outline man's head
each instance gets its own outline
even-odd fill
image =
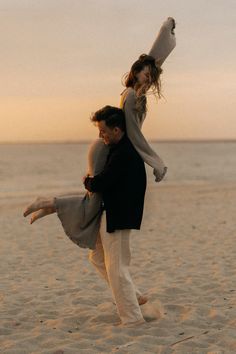
[[[112,145],[118,143],[125,133],[126,128],[125,127],[125,116],[123,110],[116,107],[109,106],[107,105],[93,114],[90,120],[95,123],[99,130],[99,137],[101,137],[106,145]]]

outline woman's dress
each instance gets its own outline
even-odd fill
[[[85,248],[95,249],[98,232],[100,227],[101,209],[101,195],[98,193],[90,193],[88,192],[84,195],[78,195],[58,197],[55,198],[56,211],[66,234],[72,241],[80,247]],[[142,125],[146,115],[144,110],[137,108],[140,106],[133,88],[127,88],[122,93],[120,107],[124,110],[126,119],[126,128],[128,137],[142,158],[144,162],[153,167],[155,176],[163,174],[165,166],[163,161],[149,145],[141,131]],[[172,32],[173,21],[169,17],[163,24],[149,54],[153,56],[161,65],[176,45],[175,36]],[[88,174],[95,175],[101,172],[105,164],[109,148],[104,144],[102,139],[97,139],[91,146],[88,153]]]

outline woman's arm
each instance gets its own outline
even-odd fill
[[[134,90],[130,88],[126,97],[123,108],[125,113],[126,119],[126,126],[127,134],[129,138],[136,150],[142,158],[144,162],[151,166],[154,170],[153,172],[158,182],[163,178],[167,170],[167,168],[162,160],[150,146],[141,131],[138,121],[137,113],[135,111],[135,107],[136,99]]]
[[[175,47],[176,45],[176,40],[174,31],[175,27],[175,22],[174,18],[170,17],[167,18],[167,19],[162,25],[155,40],[149,53],[148,54],[152,56],[156,59],[157,64],[161,66],[166,59]]]

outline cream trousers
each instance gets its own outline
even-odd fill
[[[129,271],[129,267],[131,259],[130,244],[130,230],[118,230],[113,233],[106,233],[106,212],[104,211],[102,215],[100,231],[97,241],[95,250],[89,250],[89,259],[99,273],[107,282],[111,289],[114,300],[116,303],[118,313],[122,323],[125,324],[143,320],[143,316],[140,309],[137,298],[141,295],[140,291],[134,285]]]

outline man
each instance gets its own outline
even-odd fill
[[[99,135],[103,140],[105,144],[109,146],[109,152],[106,163],[102,172],[98,175],[85,177],[84,184],[86,189],[91,192],[98,192],[102,194],[103,206],[103,212],[101,221],[100,232],[97,239],[96,249],[89,252],[89,258],[91,262],[110,285],[120,318],[123,325],[140,324],[145,322],[141,312],[139,304],[143,304],[146,300],[135,287],[133,283],[128,269],[131,257],[130,248],[130,233],[131,229],[140,229],[143,213],[144,199],[146,187],[146,174],[143,161],[128,138],[125,132],[125,118],[124,113],[121,109],[109,106],[105,106],[94,114],[91,119],[97,126],[99,130]]]

